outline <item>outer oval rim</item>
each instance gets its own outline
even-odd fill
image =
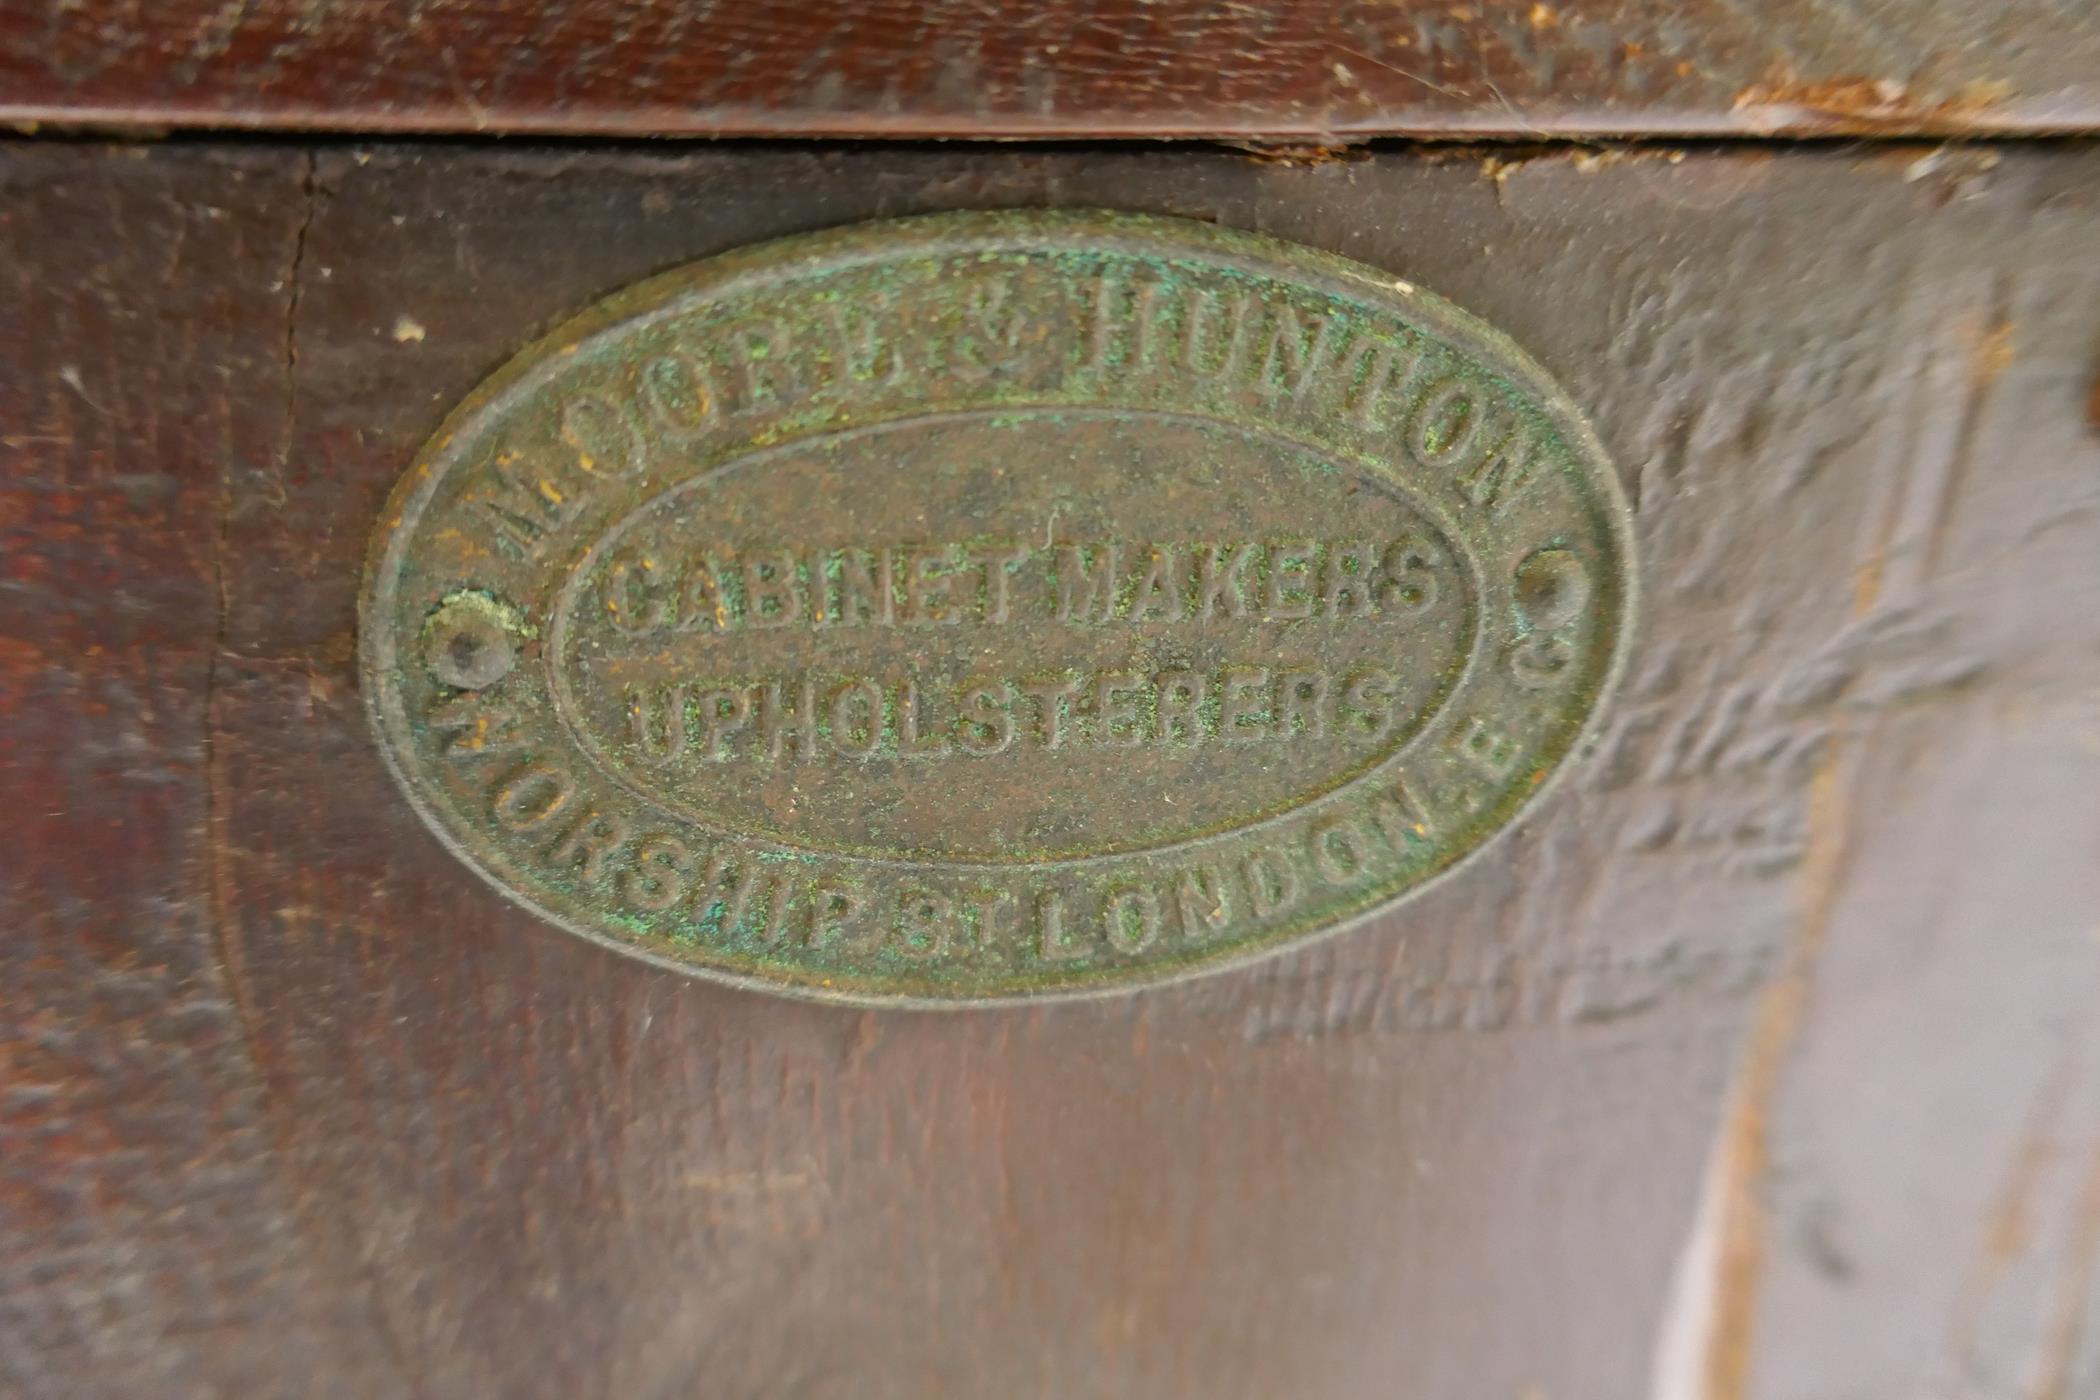
[[[599,298],[522,347],[450,409],[391,490],[367,548],[357,616],[360,691],[383,763],[415,814],[446,850],[508,902],[570,934],[617,953],[684,976],[806,1001],[845,1006],[959,1011],[1115,996],[1245,967],[1351,930],[1439,886],[1508,838],[1590,753],[1623,679],[1640,615],[1640,584],[1632,511],[1614,463],[1594,429],[1556,377],[1499,329],[1437,294],[1351,258],[1280,238],[1180,217],[1095,208],[1021,207],[944,212],[869,220],[751,243],[691,259]],[[687,295],[728,293],[739,282],[797,258],[880,262],[906,240],[919,251],[1028,247],[1078,233],[1106,247],[1165,246],[1271,275],[1288,268],[1294,280],[1400,306],[1409,319],[1431,328],[1437,340],[1513,373],[1529,399],[1589,470],[1618,563],[1613,579],[1622,600],[1608,657],[1581,722],[1552,766],[1497,826],[1411,885],[1347,902],[1321,919],[1291,921],[1260,940],[1204,956],[1090,971],[1069,982],[942,997],[871,990],[811,976],[776,976],[672,957],[605,933],[538,902],[490,868],[426,802],[404,765],[387,699],[397,650],[390,628],[369,625],[392,596],[391,573],[440,477],[436,456],[553,357],[596,336],[676,313]]]

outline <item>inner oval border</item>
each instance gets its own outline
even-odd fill
[[[1126,413],[1223,427],[1313,456],[1338,457],[1332,446],[1301,441],[1279,432],[1205,414],[1046,405],[954,410],[896,418],[795,438],[743,453],[668,486],[616,521],[572,564],[547,623],[545,665],[557,719],[598,770],[633,796],[678,820],[721,834],[844,860],[895,868],[928,865],[956,871],[1002,872],[1094,865],[1164,854],[1202,844],[1221,835],[1251,832],[1281,824],[1321,806],[1338,803],[1350,790],[1400,763],[1464,688],[1483,658],[1488,632],[1481,616],[1484,591],[1480,559],[1443,509],[1397,483],[1385,481],[1371,462],[1351,460],[1344,465],[1394,496],[1434,528],[1466,570],[1469,639],[1460,666],[1435,704],[1411,721],[1404,736],[1374,760],[1278,812],[1258,816],[1216,832],[1200,833],[1083,856],[1058,856],[1009,861],[885,855],[793,841],[784,836],[720,829],[643,791],[628,774],[609,762],[563,708],[576,706],[563,656],[575,598],[594,564],[632,522],[670,495],[711,485],[715,478],[819,441],[879,432],[930,419],[962,419],[1044,411],[1085,415]]]

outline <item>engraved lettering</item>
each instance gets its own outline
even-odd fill
[[[1106,933],[1109,944],[1118,952],[1128,955],[1141,954],[1157,941],[1161,927],[1161,913],[1157,897],[1147,888],[1133,887],[1118,891],[1109,897],[1106,908]]]
[[[806,761],[817,757],[818,713],[814,679],[804,676],[790,697],[780,680],[768,680],[760,689],[759,714],[759,736],[769,760],[779,762],[791,742],[798,758]]]
[[[1022,681],[1017,688],[1035,702],[1037,726],[1036,733],[1044,748],[1054,750],[1061,746],[1067,706],[1078,691],[1078,681],[1068,678]]]
[[[1295,869],[1284,855],[1271,850],[1258,850],[1249,854],[1243,862],[1242,871],[1253,911],[1259,917],[1269,917],[1294,904],[1301,891],[1300,881]]]
[[[608,571],[606,587],[606,605],[608,617],[615,630],[627,636],[640,636],[665,629],[671,621],[671,599],[656,594],[658,582],[656,562],[646,557],[635,561],[616,559]]]
[[[595,394],[583,394],[569,400],[564,406],[561,421],[561,437],[577,453],[577,465],[585,472],[600,477],[625,477],[641,471],[648,463],[648,446],[640,430],[624,409]]]
[[[1016,688],[1005,681],[992,684],[978,684],[965,690],[957,743],[966,752],[981,756],[1003,753],[1013,744],[1015,733],[1012,705]]]
[[[834,388],[842,393],[848,386],[863,389],[886,389],[906,381],[909,371],[900,342],[883,334],[885,318],[872,314],[854,314],[845,306],[834,302],[826,307],[825,324],[831,334],[840,378]]]
[[[894,577],[892,559],[887,551],[868,552],[849,550],[838,555],[840,598],[838,621],[846,626],[870,622],[889,626],[894,620]]]
[[[1139,743],[1143,738],[1137,701],[1142,678],[1132,672],[1107,672],[1095,676],[1092,695],[1095,742],[1100,745],[1127,747]]]
[[[961,620],[959,613],[951,608],[949,595],[956,563],[946,549],[913,549],[906,552],[904,620],[908,622],[955,623]]]
[[[1352,745],[1375,741],[1400,720],[1403,685],[1397,674],[1377,669],[1342,672],[1229,664],[1210,672],[1119,669],[1022,678],[976,678],[957,686],[911,676],[896,681],[806,673],[726,682],[701,678],[627,688],[609,741],[626,746],[653,769],[676,765],[696,748],[706,763],[781,763],[871,756],[893,735],[896,752],[907,757],[983,756],[1064,748],[1075,737],[1103,747],[1183,748],[1216,740],[1314,742],[1336,737]]]
[[[1142,571],[1135,586],[1128,615],[1131,619],[1141,621],[1155,618],[1180,617],[1185,609],[1177,578],[1176,561],[1179,553],[1173,545],[1156,545],[1147,549],[1143,557]]]
[[[1325,735],[1330,709],[1330,685],[1327,677],[1321,672],[1285,672],[1278,677],[1277,721],[1280,732],[1286,736],[1300,734],[1317,738]]]
[[[1084,373],[1098,375],[1119,369],[1121,361],[1119,305],[1129,289],[1121,277],[1107,276],[1093,282],[1093,297],[1089,311],[1087,341],[1088,350],[1081,368]]]
[[[753,895],[761,881],[763,873],[755,859],[719,847],[711,853],[697,889],[702,898],[697,901],[696,920],[704,930],[717,937],[731,937],[743,923]]]
[[[1043,891],[1037,901],[1039,955],[1044,962],[1068,962],[1085,958],[1089,950],[1084,942],[1067,936],[1062,897],[1056,891]]]
[[[648,687],[637,686],[630,689],[629,709],[634,749],[645,761],[660,765],[676,762],[684,755],[687,739],[687,715],[688,687],[674,684],[659,693]]]
[[[548,538],[560,532],[578,516],[588,501],[583,490],[548,472],[526,473],[514,453],[499,457],[486,468],[467,498],[470,505],[512,551],[532,560],[538,557]]]
[[[768,882],[764,922],[750,935],[762,944],[781,944],[789,935],[789,918],[792,901],[792,892],[786,879],[774,875]],[[755,882],[758,877],[755,868],[751,877]],[[816,930],[811,929],[811,939],[813,943]]]
[[[1321,596],[1325,615],[1334,620],[1373,616],[1378,610],[1373,573],[1381,561],[1377,547],[1371,541],[1348,541],[1330,544],[1325,551]]]
[[[1319,550],[1311,541],[1303,541],[1279,546],[1270,552],[1265,599],[1266,614],[1273,618],[1292,619],[1312,616],[1314,597],[1308,585]]]
[[[1205,737],[1201,719],[1208,691],[1207,678],[1200,673],[1185,671],[1162,672],[1157,679],[1157,694],[1155,703],[1156,737],[1163,742],[1199,742]]]
[[[1060,622],[1105,621],[1114,616],[1118,546],[1110,543],[1101,546],[1061,545],[1057,549],[1056,614]]]
[[[1031,625],[1046,616],[1072,627],[1233,620],[1257,615],[1284,621],[1323,616],[1336,623],[1370,622],[1389,608],[1420,612],[1436,603],[1449,562],[1427,534],[1409,534],[1384,543],[1359,539],[1219,542],[1063,542],[1037,551],[1018,545],[953,544],[795,548],[777,544],[713,545],[673,558],[669,549],[628,549],[609,558],[599,586],[605,617],[622,637],[659,637],[666,632],[731,632],[747,628]],[[1016,587],[1023,580],[1043,583],[1044,593]]]
[[[1245,361],[1247,343],[1256,300],[1250,293],[1238,292],[1225,299],[1212,290],[1200,289],[1189,298],[1184,324],[1182,363],[1184,372],[1195,381],[1209,383],[1229,382],[1240,377]],[[1229,305],[1229,311],[1219,312],[1221,300]]]
[[[1377,600],[1384,606],[1418,612],[1433,606],[1439,596],[1438,577],[1436,566],[1419,540],[1411,538],[1396,541],[1387,548],[1382,563],[1384,581]]]
[[[862,679],[837,688],[828,702],[829,736],[832,743],[841,753],[860,758],[872,756],[881,746],[885,727],[885,704],[881,689],[872,679]]]
[[[790,361],[790,333],[784,325],[768,321],[754,321],[730,333],[726,339],[741,376],[742,400],[740,408],[747,413],[791,405],[803,398],[806,390]]]
[[[1261,551],[1255,544],[1242,544],[1229,549],[1218,546],[1199,547],[1196,582],[1197,616],[1204,618],[1219,616],[1238,618],[1247,616],[1250,573]]]
[[[1350,676],[1343,693],[1341,718],[1357,727],[1359,731],[1373,736],[1383,734],[1393,722],[1397,700],[1394,677],[1389,672],[1370,670]]]
[[[706,630],[727,631],[731,625],[729,594],[713,561],[703,557],[692,560],[686,576],[680,613],[680,628],[687,630]]]
[[[983,569],[985,573],[984,620],[994,624],[1007,622],[1010,618],[1011,598],[1011,574],[1029,557],[1030,551],[1018,544],[988,548],[981,551],[966,551],[965,556],[969,563]]]
[[[439,736],[439,753],[456,762],[484,758],[526,747],[517,715],[509,709],[496,709],[472,692],[450,695],[431,707],[426,718],[430,731]]]
[[[1013,371],[1020,361],[1020,342],[1024,316],[1011,302],[1011,286],[1005,281],[976,284],[967,295],[967,311],[956,342],[953,370],[966,380],[980,380]]]
[[[1372,822],[1394,851],[1402,856],[1428,846],[1435,831],[1427,811],[1417,799],[1403,777],[1397,774],[1381,785],[1372,798],[1369,809]]]
[[[1014,898],[1004,890],[978,890],[964,900],[964,922],[963,937],[975,948],[995,947],[1003,941],[1005,932],[1001,915],[1005,906]]]
[[[676,352],[656,356],[645,367],[641,376],[640,394],[651,422],[660,430],[678,439],[690,438],[715,426],[719,418],[719,403],[709,373],[701,363],[689,355]]]
[[[796,560],[789,550],[778,549],[748,554],[742,560],[741,574],[744,590],[744,621],[754,627],[778,627],[798,619],[803,607]]]
[[[907,955],[921,959],[941,956],[949,952],[955,940],[957,915],[953,901],[934,891],[916,889],[905,891],[900,897],[895,924],[895,946]]]
[[[1521,427],[1514,427],[1500,442],[1483,454],[1478,462],[1457,479],[1457,486],[1465,503],[1490,515],[1499,515],[1526,490],[1539,473],[1540,447],[1530,432]]]
[[[1315,828],[1312,837],[1312,851],[1315,868],[1326,882],[1338,885],[1352,883],[1365,875],[1367,868],[1365,848],[1360,831],[1354,822],[1336,818],[1324,821]]]
[[[1361,373],[1350,403],[1355,422],[1363,428],[1383,432],[1391,426],[1386,413],[1387,407],[1397,399],[1404,402],[1404,391],[1417,365],[1417,356],[1402,346],[1380,341],[1371,347],[1360,362]]]
[[[917,680],[907,680],[904,684],[903,700],[899,707],[898,726],[898,748],[900,753],[910,756],[930,756],[945,752],[948,746],[938,731],[938,725],[927,723],[922,695]]]
[[[1230,669],[1221,675],[1223,698],[1218,725],[1219,737],[1228,741],[1242,741],[1266,738],[1273,717],[1270,713],[1271,683],[1270,672],[1265,668]]]
[[[1459,752],[1490,777],[1503,778],[1513,771],[1518,755],[1517,742],[1504,732],[1493,728],[1478,715],[1469,717],[1466,727],[1456,740]]]
[[[854,923],[864,906],[865,901],[857,889],[839,880],[825,880],[816,884],[811,893],[808,909],[808,923],[805,936],[808,947],[827,947],[855,941]]]
[[[1303,401],[1318,379],[1319,372],[1332,351],[1336,335],[1336,319],[1331,316],[1303,317],[1291,307],[1278,305],[1273,310],[1272,328],[1265,350],[1260,375],[1262,386],[1272,392],[1280,391],[1294,401]]]
[[[1176,906],[1182,938],[1192,942],[1199,942],[1220,936],[1230,925],[1233,917],[1228,886],[1223,874],[1214,867],[1201,866],[1184,870],[1176,886]]]
[[[641,838],[636,847],[634,862],[623,874],[621,884],[622,897],[629,906],[646,913],[657,913],[673,908],[684,896],[693,871],[693,861],[689,849],[673,835],[651,833]]]
[[[581,877],[588,882],[596,883],[603,873],[606,861],[625,846],[630,829],[624,818],[592,810],[587,812],[563,834],[548,855],[549,862],[556,867],[581,866]]]
[[[1416,459],[1426,467],[1436,467],[1448,461],[1462,458],[1479,429],[1479,413],[1472,394],[1460,380],[1447,378],[1432,384],[1423,392],[1408,420],[1407,443]]]
[[[492,796],[492,811],[499,825],[508,831],[523,832],[543,826],[567,807],[573,796],[573,781],[563,768],[545,762],[533,761],[524,765],[498,785]]]
[[[730,756],[726,746],[728,740],[748,726],[751,716],[751,694],[746,688],[709,690],[699,695],[696,702],[704,733],[703,758],[710,763],[721,762]]]

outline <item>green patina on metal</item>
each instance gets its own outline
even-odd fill
[[[441,839],[500,890],[577,934],[674,968],[796,995],[855,1002],[939,1005],[1099,992],[1237,963],[1373,913],[1454,868],[1537,797],[1584,740],[1624,658],[1634,592],[1627,507],[1593,434],[1546,375],[1492,329],[1406,282],[1325,254],[1205,225],[1109,213],[1007,211],[877,223],[750,248],[656,278],[606,301],[519,355],[452,414],[398,488],[374,540],[363,603],[364,692],[383,748],[410,799]]]

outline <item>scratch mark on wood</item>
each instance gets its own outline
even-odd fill
[[[2030,1105],[2022,1131],[1986,1218],[1971,1264],[1962,1281],[1954,1319],[1949,1330],[1949,1347],[1960,1374],[1974,1374],[1979,1314],[2008,1268],[2029,1246],[2033,1237],[2033,1198],[2053,1149],[2056,1126],[2074,1079],[2074,1056],[2066,1052],[2056,1060]]]
[[[2100,1267],[2100,1147],[2096,1147],[2072,1228],[2071,1239],[2055,1311],[2045,1342],[2038,1375],[2031,1393],[2032,1400],[2075,1400],[2073,1387],[2077,1380],[2077,1362],[2084,1331],[2084,1322]]]
[[[1766,1188],[1771,1159],[1771,1114],[1790,1053],[1802,1023],[1847,866],[1851,834],[1850,799],[1859,766],[1860,746],[1851,739],[1847,717],[1841,713],[1812,785],[1802,877],[1801,912],[1787,966],[1761,997],[1750,1036],[1749,1049],[1723,1128],[1720,1232],[1715,1303],[1705,1355],[1705,1392],[1710,1400],[1743,1400],[1748,1394],[1759,1297],[1768,1258]]]
[[[1759,1305],[1769,1257],[1768,1201],[1773,1113],[1790,1055],[1800,1032],[1850,860],[1853,800],[1867,749],[1862,717],[1838,703],[1810,785],[1801,873],[1800,912],[1786,966],[1766,990],[1753,1019],[1745,1060],[1725,1119],[1720,1146],[1719,1229],[1713,1311],[1705,1336],[1703,1387],[1706,1400],[1746,1400],[1750,1387]],[[1920,429],[1926,443],[1896,440],[1879,460],[1879,484],[1862,519],[1867,564],[1857,575],[1852,606],[1856,621],[1911,609],[1929,574],[1934,536],[1944,520],[1944,500],[1958,483],[1959,460],[1967,449],[1974,399],[1957,391],[1958,417],[1949,423],[1944,410]],[[1948,364],[1967,380],[1967,367],[1928,342],[1907,381],[1927,406],[1946,404]],[[1854,687],[1848,676],[1836,700]]]

